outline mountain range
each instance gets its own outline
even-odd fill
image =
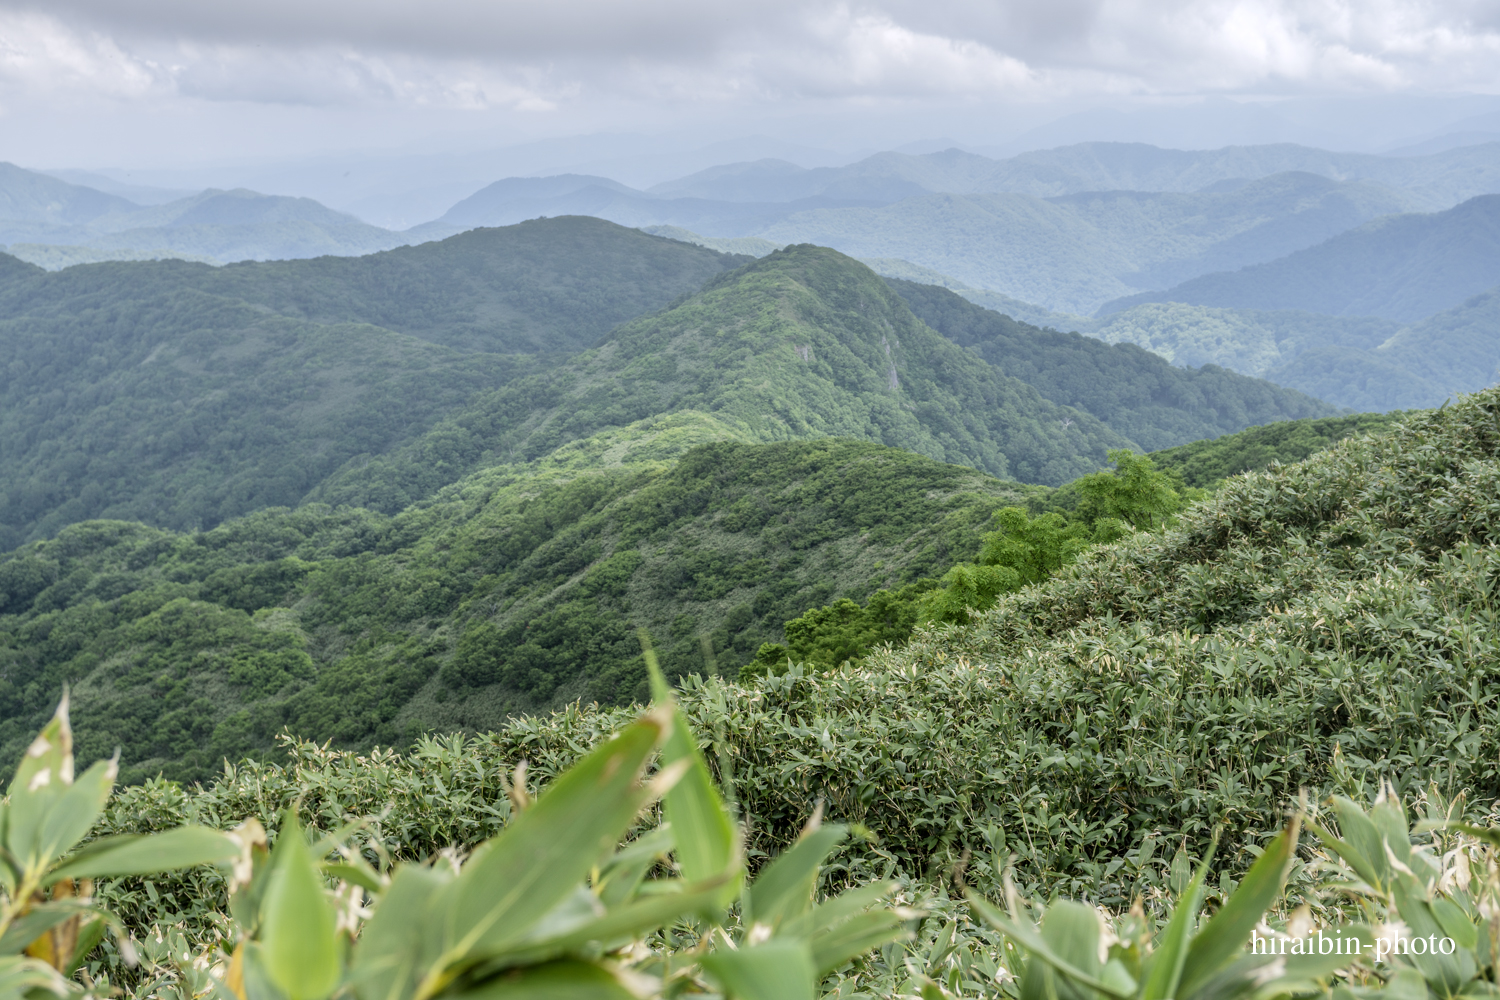
[[[1064,378],[1078,350],[1008,320],[977,352],[965,349],[953,321],[930,316],[949,337],[918,320],[905,300],[865,267],[831,250],[800,246],[760,260],[727,255],[588,218],[557,218],[465,233],[446,240],[359,257],[209,266],[172,261],[83,265],[52,273],[0,255],[0,339],[10,360],[0,380],[0,435],[5,543],[9,546],[93,517],[132,518],[175,529],[205,527],[256,509],[317,499],[357,503],[393,513],[486,464],[534,460],[572,442],[614,435],[612,448],[666,413],[680,416],[668,439],[768,441],[837,435],[876,441],[1022,480],[1056,484],[1099,465],[1109,447],[1167,446],[1261,422],[1331,413],[1326,404],[1240,375],[1183,370],[1144,352],[1092,342],[1094,371],[1115,370],[1117,384]],[[982,311],[951,295],[946,308]],[[913,304],[922,288],[901,285]]]
[[[1183,151],[1120,143],[1090,143],[996,160],[957,150],[920,155],[884,152],[848,166],[806,169],[776,159],[721,165],[639,191],[602,176],[582,174],[501,180],[461,200],[439,219],[397,234],[306,200],[218,190],[176,199],[161,191],[152,206],[7,165],[0,167],[0,235],[14,255],[52,269],[99,260],[348,257],[540,216],[584,213],[730,252],[762,256],[782,246],[812,241],[854,255],[883,275],[943,286],[1025,322],[1143,346],[1179,364],[1211,364],[1274,380],[1344,407],[1381,409],[1436,403],[1454,392],[1489,385],[1496,367],[1483,338],[1487,294],[1497,286],[1495,210],[1500,144],[1484,143],[1408,157],[1341,154],[1289,145]]]
[[[206,780],[224,758],[267,753],[283,726],[356,746],[407,741],[422,730],[497,726],[511,715],[581,698],[613,703],[642,696],[637,626],[650,631],[670,672],[732,672],[809,606],[920,585],[967,557],[1000,507],[1040,505],[1064,481],[1107,465],[1107,449],[1183,442],[1256,422],[1331,415],[1327,404],[1229,371],[1184,369],[1137,348],[1035,329],[982,309],[944,289],[886,278],[832,249],[799,244],[758,259],[737,258],[589,218],[556,217],[362,257],[208,266],[173,261],[82,265],[51,273],[0,255],[0,339],[12,361],[0,385],[7,541],[21,546],[0,559],[0,743],[17,740],[59,682],[70,682],[85,755],[123,747],[126,779]]]

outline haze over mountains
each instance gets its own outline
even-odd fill
[[[498,180],[459,200],[438,218],[401,232],[378,228],[305,198],[273,197],[246,191],[208,191],[182,198],[142,191],[150,205],[8,165],[0,166],[0,241],[19,257],[52,269],[86,261],[176,257],[200,261],[353,256],[543,216],[589,215],[731,252],[761,255],[794,242],[829,246],[867,262],[881,274],[945,287],[1022,320],[1144,346],[1181,365],[1211,363],[1276,380],[1344,407],[1378,409],[1435,403],[1451,393],[1490,384],[1496,362],[1468,331],[1483,326],[1488,292],[1500,285],[1500,244],[1493,215],[1500,184],[1500,142],[1478,142],[1405,157],[1339,153],[1288,144],[1189,151],[1098,141],[997,159],[955,149],[921,154],[883,152],[846,165],[803,167],[779,158],[720,164],[639,190],[601,175],[575,174]]]

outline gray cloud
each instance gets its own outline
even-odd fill
[[[1255,95],[1492,91],[1500,90],[1500,6],[1490,0],[869,0],[633,0],[427,0],[261,0],[254,4],[203,3],[199,0],[0,0],[0,111],[21,101],[210,101],[322,106],[350,105],[545,111],[621,102],[729,107],[782,106],[798,101],[925,101],[1046,102],[1216,94]]]

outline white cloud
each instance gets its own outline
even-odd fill
[[[1493,67],[1500,56],[1500,5],[1479,0],[1006,0],[874,0],[868,3],[704,0],[526,0],[263,0],[255,4],[206,4],[196,0],[51,0],[44,9],[21,0],[0,0],[0,100],[13,104],[19,97],[140,101],[159,98],[338,106],[348,105],[545,110],[594,101],[782,102],[796,99],[1045,100],[1106,95],[1256,94],[1500,90]]]

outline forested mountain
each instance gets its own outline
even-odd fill
[[[740,260],[587,218],[467,233],[450,241],[373,256],[211,267],[173,262],[88,265],[51,274],[0,254],[0,479],[0,545],[6,548],[85,518],[111,516],[178,528],[208,526],[261,507],[293,504],[344,464],[411,440],[474,397],[536,367],[529,355],[577,352],[623,320],[658,308]]]
[[[717,441],[691,446],[694,417],[683,414],[628,433],[605,434],[594,447],[614,460],[581,462],[576,445],[529,465],[487,468],[392,518],[356,509],[265,510],[206,531],[180,534],[111,520],[82,523],[0,558],[0,752],[17,749],[47,711],[57,684],[69,682],[85,756],[103,756],[122,746],[127,781],[158,773],[189,780],[211,776],[221,757],[265,752],[282,725],[348,746],[404,742],[422,730],[499,726],[510,715],[579,698],[615,703],[645,696],[635,628],[647,627],[670,673],[736,673],[764,641],[783,641],[782,625],[810,607],[908,585],[971,557],[999,507],[1045,505],[1050,490],[1003,481],[882,445],[831,439],[754,445]],[[1363,418],[1288,422],[1157,457],[1192,481],[1218,479],[1227,467],[1287,459],[1382,422]]]
[[[670,413],[702,413],[726,436],[748,442],[834,436],[871,440],[1028,482],[1059,483],[1097,467],[1108,449],[1129,443],[1086,413],[1056,404],[931,330],[868,267],[827,248],[795,245],[716,278],[697,294],[618,329],[597,347],[544,372],[490,393],[410,447],[329,480],[317,498],[394,511],[486,463],[534,459],[572,441]]]
[[[1410,209],[1411,202],[1402,194],[1359,182],[1336,182],[1309,174],[1281,174],[1223,191],[1195,193],[1099,192],[1042,199],[1027,194],[933,194],[879,207],[825,209],[797,212],[762,228],[737,230],[781,243],[816,242],[855,256],[901,258],[951,276],[974,287],[992,289],[1057,311],[1087,313],[1132,289],[1166,287],[1188,276],[1269,260],[1322,241],[1379,216]]]
[[[948,873],[968,849],[975,872],[1012,867],[1018,891],[1039,899],[1064,888],[1123,911],[1142,883],[1126,866],[1165,845],[1206,853],[1213,839],[1222,865],[1249,866],[1294,801],[1342,793],[1367,802],[1383,790],[1411,802],[1430,788],[1472,791],[1481,811],[1500,793],[1500,782],[1482,747],[1500,724],[1500,705],[1489,693],[1500,678],[1500,640],[1480,624],[1500,612],[1494,581],[1500,568],[1494,498],[1500,487],[1500,392],[1492,390],[1438,410],[1410,415],[1382,435],[1343,442],[1303,462],[1234,479],[1163,533],[1142,533],[1098,549],[1047,582],[1007,595],[967,626],[923,629],[908,644],[828,673],[810,669],[747,684],[684,685],[678,696],[695,732],[711,733],[737,800],[777,844],[791,842],[818,800],[828,816],[865,825],[880,839],[864,858],[894,859],[908,871]],[[519,719],[470,743],[466,753],[490,769],[523,756],[557,773],[639,710],[600,706]],[[1254,778],[1233,779],[1229,759]]]
[[[571,353],[590,346],[617,324],[657,309],[698,288],[710,277],[748,260],[656,238],[591,217],[565,217],[466,232],[444,240],[356,258],[339,257],[243,264],[193,274],[194,288],[269,307],[280,314],[322,322],[367,322],[464,350],[506,353]]]
[[[1107,426],[1148,451],[1236,431],[1248,426],[1335,413],[1334,408],[1315,398],[1211,365],[1199,368],[1177,367],[1160,357],[1132,344],[1109,345],[1095,338],[1032,327],[975,304],[946,289],[895,279],[886,280],[921,320],[956,343],[970,349],[1003,372],[1027,382],[1049,400],[1068,404],[1099,418]]]
[[[563,455],[531,467],[487,469],[391,520],[359,509],[267,510],[202,533],[179,534],[118,522],[87,522],[0,559],[0,753],[25,745],[37,716],[50,713],[58,684],[70,682],[81,753],[90,759],[122,746],[126,781],[157,774],[194,781],[217,773],[221,758],[266,751],[283,725],[352,746],[406,741],[422,730],[497,726],[510,714],[581,697],[615,703],[645,696],[636,627],[648,627],[672,673],[736,671],[763,641],[782,639],[781,624],[811,606],[940,573],[952,562],[969,557],[993,511],[1042,492],[875,444],[826,440],[763,445],[709,444],[688,451],[679,462],[653,461],[648,446],[610,467],[579,470]]]
[[[1235,271],[1205,275],[1161,292],[1145,293],[1111,302],[1101,312],[1113,312],[1139,302],[1156,301],[1257,309],[1296,309],[1341,316],[1373,316],[1405,322],[1418,321],[1493,287],[1500,272],[1500,194],[1474,198],[1442,213],[1399,215],[1383,218],[1281,259]]]
[[[1093,341],[1137,345],[1174,365],[1169,381],[1193,377],[1180,369],[1213,366],[1283,386],[1337,406],[1359,411],[1385,411],[1436,406],[1456,392],[1473,392],[1500,380],[1500,355],[1493,332],[1500,327],[1500,295],[1495,288],[1411,325],[1369,316],[1334,316],[1298,310],[1265,310],[1203,306],[1174,302],[1147,302],[1097,318],[1055,312],[987,290],[977,289],[930,269],[893,259],[867,258],[861,261],[885,277],[907,279],[926,287],[922,295],[931,295],[939,285],[987,311],[983,323],[995,324],[1009,317],[1039,330],[1084,333],[1088,351],[1099,351]],[[656,227],[659,234],[715,247],[769,252],[769,247],[749,246],[750,238],[710,240],[670,227]],[[1037,386],[1049,399],[1060,400],[1073,398],[1027,373],[1033,370],[1025,365],[1005,370]],[[1100,382],[1100,404],[1114,392],[1128,392],[1122,384],[1108,389]],[[1105,410],[1080,401],[1080,407],[1104,419]],[[1025,333],[1026,344],[1041,344],[1038,332]],[[1211,435],[1212,417],[1199,428]]]
[[[1440,387],[1444,393],[1471,392],[1493,385],[1500,379],[1500,285],[1461,304],[1406,327],[1378,346],[1374,352],[1378,357],[1401,366],[1416,377]]]
[[[185,289],[58,316],[24,316],[0,321],[0,343],[8,360],[0,379],[0,544],[7,548],[90,517],[111,516],[176,527],[208,526],[262,507],[293,504],[345,463],[404,443],[474,395],[528,370],[526,358],[462,353],[392,331],[357,324],[313,324],[276,315],[238,301]],[[138,264],[89,266],[120,269],[153,266]]]

